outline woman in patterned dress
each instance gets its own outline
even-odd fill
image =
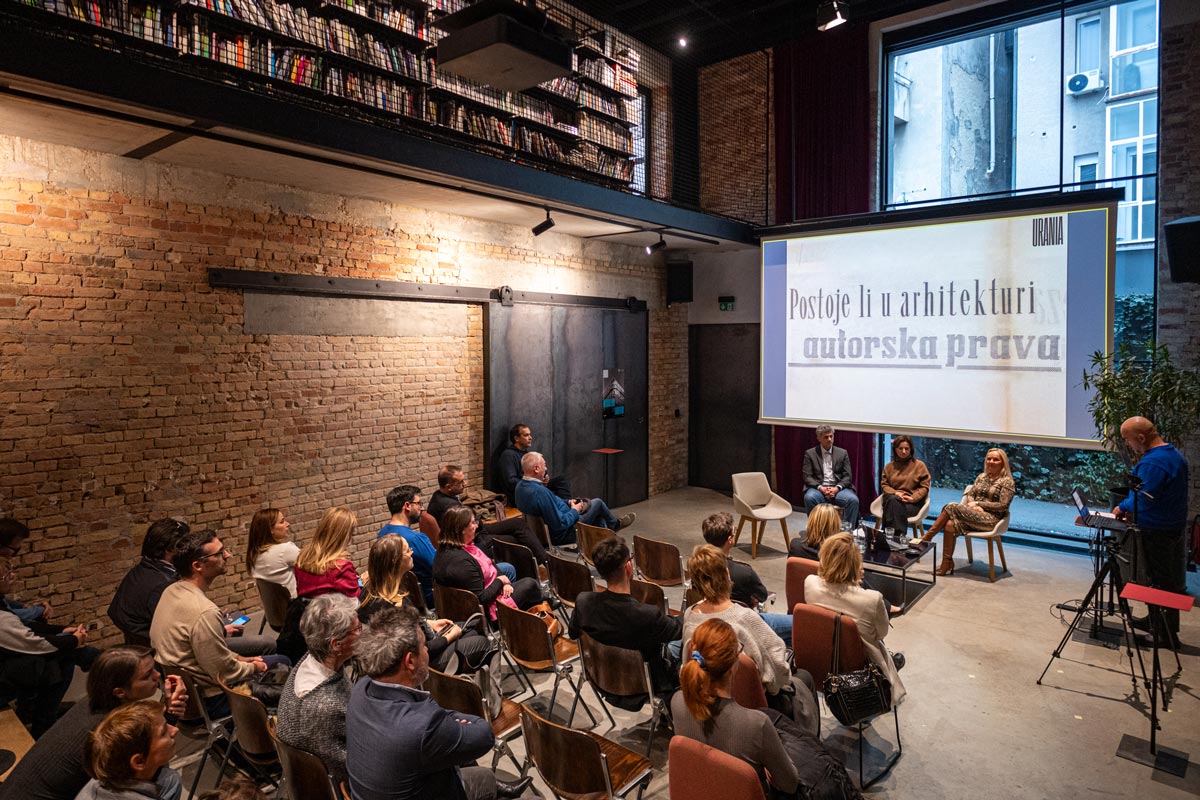
[[[1015,492],[1015,487],[1006,453],[998,448],[993,448],[985,455],[985,469],[965,491],[963,502],[953,502],[945,505],[934,524],[920,539],[927,543],[938,533],[944,530],[946,534],[942,562],[935,574],[941,576],[954,573],[953,555],[958,535],[970,531],[990,531],[1007,513]]]

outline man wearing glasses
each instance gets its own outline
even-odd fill
[[[393,534],[402,536],[407,542],[412,552],[413,572],[417,578],[428,608],[433,608],[433,561],[436,554],[436,549],[427,535],[418,530],[421,514],[424,508],[419,487],[412,485],[402,485],[395,488],[388,493],[386,500],[391,517],[378,533],[378,538]]]

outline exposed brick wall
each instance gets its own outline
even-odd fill
[[[528,230],[362,200],[325,195],[0,136],[0,396],[5,414],[0,440],[0,511],[26,521],[35,532],[21,560],[17,597],[46,597],[69,618],[103,620],[106,643],[117,635],[103,615],[115,586],[137,555],[147,523],[165,515],[181,516],[194,527],[214,527],[237,554],[230,576],[215,589],[217,603],[240,603],[251,585],[241,572],[246,527],[254,510],[268,504],[286,508],[298,538],[308,539],[325,508],[345,504],[360,517],[353,555],[361,565],[374,532],[387,516],[382,500],[388,488],[407,480],[432,490],[438,463],[457,461],[477,486],[481,477],[484,363],[481,307],[470,307],[465,340],[460,333],[418,337],[245,335],[241,292],[208,288],[206,268],[219,267],[478,286],[510,286],[650,299],[651,492],[674,488],[686,480],[687,438],[672,411],[687,402],[686,311],[661,309],[665,277],[660,259],[643,256],[638,249],[551,234],[533,239]]]
[[[704,210],[759,224],[766,224],[769,219],[768,179],[770,126],[767,116],[770,104],[769,58],[764,52],[755,52],[701,69],[699,79],[700,111],[700,134],[701,206]]]

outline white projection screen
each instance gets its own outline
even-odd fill
[[[1093,353],[1111,351],[1116,204],[1106,198],[1083,206],[1058,204],[989,214],[905,220],[866,225],[830,220],[824,229],[763,240],[760,423],[811,426],[825,421],[842,429],[1098,449],[1098,444],[1081,379]]]

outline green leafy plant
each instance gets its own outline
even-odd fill
[[[1176,365],[1172,360],[1167,345],[1145,347],[1140,354],[1128,346],[1119,347],[1112,359],[1097,351],[1091,358],[1091,370],[1084,370],[1082,387],[1095,390],[1088,407],[1093,419],[1097,435],[1108,450],[1115,451],[1123,445],[1120,435],[1120,425],[1127,418],[1140,415],[1152,419],[1165,440],[1181,447],[1195,432],[1200,419],[1200,373]]]

